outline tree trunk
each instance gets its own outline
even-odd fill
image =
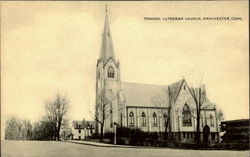
[[[58,129],[57,132],[57,141],[59,141],[60,135],[60,129]]]
[[[164,135],[164,140],[167,140],[167,122],[164,123],[166,123],[165,126],[166,124],[165,128]]]
[[[169,138],[169,141],[173,142],[171,141],[173,141],[172,137],[171,128],[172,130],[171,125],[171,121],[170,117],[171,111],[171,106],[168,111],[168,114],[167,125],[169,129],[169,136],[168,134]]]
[[[169,133],[170,139],[168,139],[172,142],[173,141],[173,137],[171,129],[171,122],[169,117],[169,123],[168,121],[169,129]]]
[[[196,143],[199,147],[200,141],[201,143],[200,134],[200,117],[199,119],[200,115],[197,115],[197,119],[196,132]]]
[[[102,142],[103,140],[103,135],[104,129],[103,131],[104,127],[102,123],[101,125],[101,131],[100,138]]]

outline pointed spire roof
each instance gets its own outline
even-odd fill
[[[109,26],[108,16],[107,9],[107,5],[106,8],[106,14],[104,28],[102,36],[102,45],[101,50],[100,59],[103,60],[104,64],[111,58],[116,62],[115,57],[113,46],[111,35],[110,29]]]

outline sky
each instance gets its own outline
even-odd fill
[[[217,1],[190,2],[185,1],[177,2],[170,1],[120,2],[109,1],[108,6],[108,13],[111,32],[116,58],[120,60],[122,81],[127,82],[167,85],[176,82],[184,77],[190,86],[198,86],[201,82],[206,85],[208,97],[214,103],[223,111],[226,120],[249,118],[249,87],[248,20],[248,1]],[[105,11],[105,2],[69,2],[65,1],[59,2],[39,1],[11,2],[3,1],[1,5],[1,125],[4,126],[5,120],[11,115],[31,120],[33,122],[38,120],[45,114],[44,102],[54,97],[58,92],[68,98],[70,107],[67,115],[67,119],[74,120],[91,119],[91,115],[94,111],[95,101],[95,74],[97,60],[100,55],[101,45],[101,35],[104,27]],[[226,21],[221,20],[199,21],[184,20],[180,21],[156,21],[144,20],[144,17],[239,17],[243,19]]]

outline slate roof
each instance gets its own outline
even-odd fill
[[[156,85],[144,84],[130,83],[122,82],[121,85],[121,94],[123,97],[123,101],[125,101],[126,105],[129,106],[137,106],[156,107],[167,107],[168,103],[167,88],[167,86]]]
[[[201,108],[202,109],[215,109],[215,107],[213,103],[211,103],[211,101],[206,97],[204,102]]]
[[[91,127],[94,128],[95,128],[95,121],[74,121],[72,122],[74,129],[83,129],[89,127],[93,126]]]
[[[122,102],[122,103],[126,103],[126,106],[131,106],[152,107],[168,107],[170,101],[175,103],[176,100],[179,94],[180,90],[182,86],[185,81],[185,78],[167,86],[163,85],[142,84],[134,83],[121,82],[121,90],[119,95]],[[203,105],[202,109],[214,109],[214,105],[212,104],[208,98],[206,98]],[[170,90],[170,94],[168,94],[169,92]]]

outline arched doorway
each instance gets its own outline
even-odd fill
[[[209,141],[210,127],[207,125],[205,125],[203,129],[203,142],[205,145],[206,147],[208,145]]]

